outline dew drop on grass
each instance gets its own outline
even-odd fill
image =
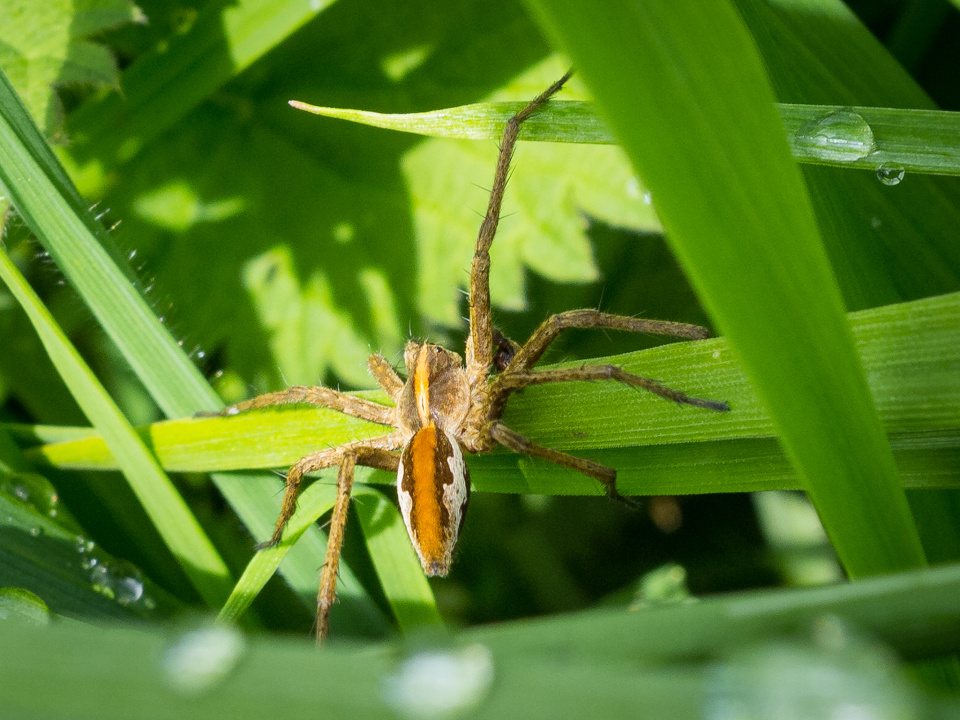
[[[15,587],[1,587],[0,592],[0,621],[10,620],[23,622],[33,625],[46,625],[50,623],[52,614],[41,598],[26,589]]]
[[[161,658],[161,668],[166,684],[180,694],[191,696],[200,694],[213,688],[230,674],[244,653],[245,643],[243,635],[232,627],[212,626],[188,630],[179,635],[164,651]]]
[[[493,659],[489,649],[478,643],[457,649],[421,650],[406,657],[394,672],[385,678],[382,687],[384,699],[400,716],[409,720],[442,720],[461,716],[476,708],[488,693],[494,677]]]
[[[888,186],[896,186],[902,181],[905,175],[905,170],[903,166],[897,163],[886,162],[877,167],[876,174],[881,183]]]
[[[872,130],[863,117],[849,108],[828,112],[803,125],[798,131],[794,141],[797,147],[805,156],[832,162],[853,162],[863,158],[875,150],[875,142]]]

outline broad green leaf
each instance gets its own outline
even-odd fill
[[[55,87],[71,84],[86,84],[119,89],[119,79],[115,60],[107,48],[86,38],[91,35],[120,24],[147,20],[134,3],[127,0],[45,0],[41,2],[26,0],[0,0],[0,66],[23,98],[32,116],[48,135],[56,133],[62,121],[62,111]]]

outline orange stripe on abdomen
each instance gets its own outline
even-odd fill
[[[446,520],[446,509],[442,503],[442,482],[438,477],[437,449],[439,433],[438,429],[432,425],[421,429],[415,435],[410,444],[405,470],[408,474],[405,478],[404,489],[412,495],[413,503],[411,514],[411,522],[416,532],[420,553],[429,561],[440,562],[444,556],[444,531]]]

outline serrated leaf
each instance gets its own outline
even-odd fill
[[[127,0],[45,0],[41,2],[26,0],[0,0],[0,65],[23,98],[32,116],[48,136],[55,133],[62,119],[62,110],[55,92],[55,86],[71,83],[82,83],[100,87],[119,87],[119,79],[115,60],[104,46],[86,40],[85,36],[128,22],[140,22],[144,17],[134,3]]]

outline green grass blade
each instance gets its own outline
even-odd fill
[[[0,180],[21,216],[86,303],[166,416],[181,417],[222,407],[222,402],[139,293],[104,248],[104,231],[87,212],[78,210],[83,204],[4,76],[0,71]],[[261,539],[268,534],[276,518],[279,481],[272,475],[241,478],[216,474],[213,480],[252,534]],[[325,541],[317,530],[307,531],[304,541],[290,553],[282,567],[285,578],[306,603],[313,597],[318,557],[322,557]],[[348,572],[341,586],[344,603],[355,607],[371,623],[383,627],[382,615]]]
[[[677,343],[619,357],[600,359],[698,394],[731,401],[737,411],[721,414],[679,407],[617,384],[579,383],[532,388],[510,400],[506,416],[511,426],[549,447],[592,457],[618,470],[620,489],[628,494],[676,494],[798,488],[799,482],[774,438],[776,429],[724,338],[695,343]],[[960,342],[960,293],[848,314],[857,347],[885,428],[893,440],[905,487],[955,487],[960,466],[956,462],[960,416],[960,377],[955,351]],[[159,423],[140,430],[167,469],[191,472],[258,467],[284,467],[298,458],[305,443],[337,444],[347,439],[380,435],[383,428],[328,410],[289,406],[226,418],[188,419]],[[566,494],[600,493],[599,485],[575,473],[561,471],[547,463],[524,460],[522,470],[515,455],[499,454],[469,459],[474,487],[478,491]],[[116,469],[116,464],[100,438],[91,436],[29,448],[27,455],[33,462],[65,468]]]
[[[811,663],[831,661],[830,650],[815,650],[809,640],[811,623],[826,614],[837,615],[890,645],[899,655],[913,659],[935,657],[960,645],[956,618],[960,593],[960,569],[955,565],[821,589],[750,593],[642,612],[605,611],[478,629],[465,636],[489,649],[494,682],[483,686],[469,712],[475,718],[635,718],[640,707],[656,718],[698,718],[711,709],[708,692],[716,678],[717,662],[726,662],[748,640],[765,640],[773,635],[782,643],[809,647]],[[394,645],[357,649],[330,644],[321,654],[307,641],[257,637],[237,640],[234,654],[219,655],[194,693],[177,692],[173,650],[191,641],[198,652],[207,647],[196,634],[154,634],[138,629],[69,626],[41,628],[10,622],[0,625],[0,643],[19,652],[0,654],[0,702],[14,717],[25,718],[128,720],[132,706],[142,710],[150,697],[150,720],[199,720],[216,716],[250,720],[275,714],[278,698],[282,698],[285,719],[315,718],[320,707],[327,716],[381,719],[401,712],[387,691],[405,655]],[[874,682],[902,682],[901,671],[881,649],[873,657],[857,655],[883,672],[865,676]],[[745,680],[752,687],[768,688],[771,670],[781,683],[797,683],[796,678],[781,667],[755,668]],[[824,689],[801,686],[796,697],[821,700]],[[838,632],[846,650],[858,641]],[[207,636],[210,650],[220,649],[214,637]],[[853,672],[853,683],[861,678],[862,667]],[[862,686],[848,689],[862,698]]]
[[[0,251],[0,276],[26,312],[52,360],[77,402],[100,433],[134,491],[172,552],[203,598],[212,604],[219,604],[228,594],[231,581],[227,567],[162,468],[77,352],[5,252]]]
[[[384,591],[402,631],[406,631],[441,622],[432,593],[407,536],[406,530],[396,508],[385,499],[382,494],[363,485],[373,473],[370,468],[357,468],[354,500],[369,550]],[[332,509],[336,496],[335,478],[311,483],[299,498],[296,512],[288,524],[282,540],[277,546],[259,551],[250,562],[218,616],[219,621],[236,622],[270,578],[292,546],[297,543],[305,531]],[[335,616],[340,612],[338,604],[333,610],[332,630],[337,633],[339,624]],[[338,588],[343,579],[342,574],[338,578]]]
[[[275,572],[284,558],[305,532],[310,527],[324,514],[332,509],[336,496],[336,486],[313,482],[299,497],[296,514],[289,521],[282,540],[278,545],[258,551],[253,557],[217,616],[219,621],[236,623]]]
[[[397,507],[386,499],[380,491],[358,485],[353,492],[356,500],[354,505],[364,530],[364,536],[379,578],[402,631],[408,632],[431,626],[443,625],[431,587],[424,574]],[[388,473],[366,473],[360,480],[365,480],[375,474],[396,482]]]
[[[777,637],[796,637],[808,634],[816,622],[830,616],[845,619],[851,626],[894,647],[905,657],[916,660],[954,652],[960,647],[960,625],[955,621],[960,609],[960,565],[954,564],[931,569],[913,570],[851,584],[841,584],[815,588],[764,591],[707,598],[693,604],[680,604],[631,613],[615,610],[599,610],[567,617],[470,630],[468,636],[497,648],[506,647],[527,652],[549,654],[574,648],[588,657],[624,657],[643,664],[659,664],[713,656],[719,653]]]
[[[800,162],[838,167],[875,170],[884,163],[898,165],[909,173],[960,175],[960,113],[940,110],[810,105],[779,103],[777,107],[785,127],[792,154]],[[479,140],[499,139],[506,121],[523,107],[525,103],[480,103],[422,113],[386,114],[360,110],[319,107],[292,100],[293,107],[321,116],[336,118],[370,126],[432,137]],[[610,144],[616,142],[614,135],[596,112],[595,105],[591,102],[554,100],[522,127],[521,138],[527,141]],[[847,110],[863,118],[872,131],[873,150],[860,156],[848,154],[842,157],[813,152],[805,139],[809,134],[809,125],[833,113]]]
[[[844,316],[841,297],[819,237],[809,197],[788,148],[769,83],[755,47],[735,9],[726,4],[698,5],[607,3],[600,8],[575,8],[548,1],[530,3],[548,35],[567,50],[654,198],[671,243],[712,317],[730,340],[755,385],[848,573],[856,577],[920,565],[926,560]],[[737,76],[736,93],[724,78]]]
[[[157,620],[183,609],[182,605],[124,561],[118,561],[61,520],[61,515],[50,517],[55,504],[45,512],[6,489],[22,488],[29,478],[35,487],[37,478],[0,472],[0,577],[0,587],[21,587],[35,593],[57,614],[75,618],[127,620],[134,618]]]

